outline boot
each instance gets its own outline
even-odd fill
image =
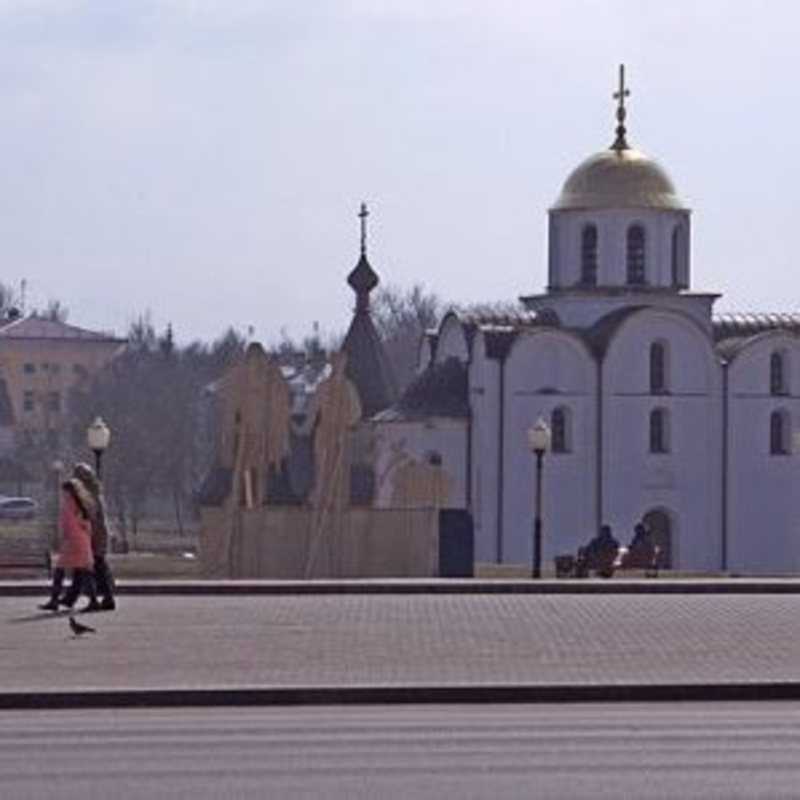
[[[57,611],[59,607],[59,599],[62,589],[65,572],[61,567],[56,567],[53,572],[50,597],[49,601],[38,606],[41,610]]]
[[[70,585],[59,599],[59,604],[67,608],[72,608],[78,598],[80,591],[80,585],[81,581],[80,576],[80,570],[73,570]]]
[[[97,587],[97,593],[101,597],[100,606],[102,610],[114,610],[116,606],[114,598],[114,580],[109,566],[104,555],[96,555],[94,565],[94,570]]]
[[[97,597],[95,581],[93,572],[89,570],[81,570],[79,577],[79,590],[86,594],[89,600],[88,604],[80,610],[80,613],[89,613],[101,610]]]

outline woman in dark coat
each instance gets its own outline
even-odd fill
[[[94,560],[94,575],[100,600],[100,609],[105,610],[115,610],[114,587],[114,580],[106,558],[108,547],[109,535],[106,517],[104,498],[102,494],[100,482],[91,466],[85,463],[77,463],[74,468],[74,477],[83,484],[92,497],[93,503],[93,510],[90,518],[92,533],[92,544]]]

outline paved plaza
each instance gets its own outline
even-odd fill
[[[398,686],[480,684],[626,684],[800,681],[800,594],[586,595],[479,594],[349,595],[217,596],[122,596],[117,612],[82,616],[81,620],[97,627],[97,634],[73,639],[65,616],[38,612],[34,597],[0,597],[0,691],[329,686]]]
[[[190,799],[368,800],[394,798],[421,800],[510,800],[540,798],[551,800],[653,800],[701,798],[705,800],[796,800],[800,781],[800,703],[634,704],[457,706],[453,705],[285,708],[82,709],[49,713],[5,712],[0,730],[0,781],[4,800],[38,800],[56,795],[59,800],[179,800]]]

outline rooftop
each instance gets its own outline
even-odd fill
[[[63,322],[31,315],[9,322],[0,328],[0,338],[20,340],[28,339],[45,340],[80,340],[87,341],[125,343],[125,339],[115,337],[112,333],[94,331],[67,324]]]
[[[785,330],[795,333],[800,333],[800,313],[757,313],[752,312],[748,313],[729,313],[715,314],[712,322],[714,338],[717,342],[727,339],[752,336],[772,330]]]

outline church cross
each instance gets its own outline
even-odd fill
[[[361,223],[361,255],[366,255],[367,218],[369,215],[366,204],[362,202],[359,214],[358,213]]]
[[[625,87],[625,68],[623,63],[619,67],[619,87],[617,91],[613,93],[613,98],[619,101],[618,106],[618,114],[620,110],[624,112],[624,102],[626,97],[630,96],[630,90]]]
[[[630,91],[625,85],[625,69],[624,64],[620,64],[619,69],[619,89],[613,93],[613,99],[618,101],[616,116],[618,123],[616,130],[616,137],[612,149],[619,151],[629,148],[626,139],[626,130],[624,123],[626,117],[625,98],[630,96]]]

